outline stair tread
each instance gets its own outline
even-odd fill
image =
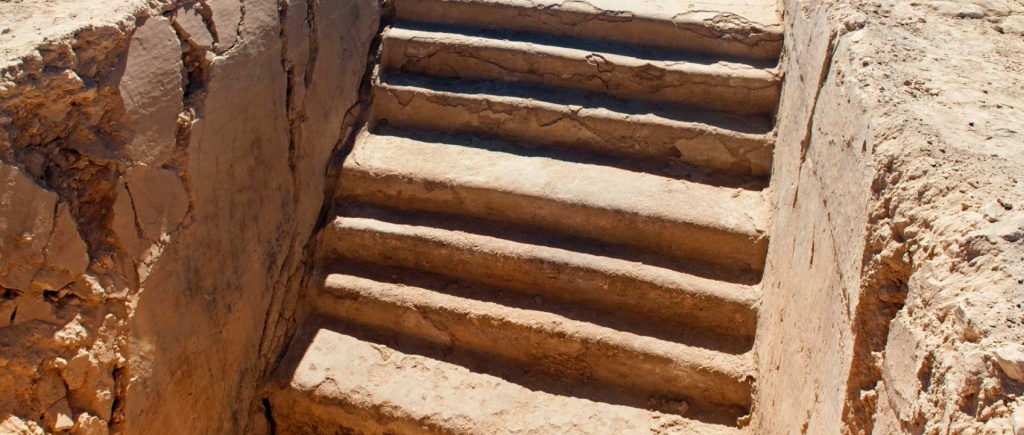
[[[444,212],[527,224],[618,243],[630,244],[685,258],[700,258],[738,269],[761,270],[767,238],[765,234],[766,205],[760,192],[714,186],[609,167],[569,162],[542,157],[531,157],[460,144],[431,142],[405,137],[365,133],[359,139],[342,172],[343,195],[348,198],[405,209]]]
[[[371,433],[606,433],[610,434],[673,433],[735,434],[741,431],[731,427],[703,423],[674,415],[531,390],[496,376],[474,372],[464,367],[416,354],[404,353],[387,346],[368,342],[324,328],[312,328],[306,333],[307,339],[295,341],[270,393],[275,419],[280,429],[292,430],[292,424],[301,427],[313,421],[328,427],[344,427]]]
[[[481,99],[509,102],[520,105],[541,105],[567,107],[578,114],[622,118],[638,122],[649,122],[687,128],[702,128],[712,130],[717,134],[751,137],[765,137],[774,129],[772,120],[768,115],[732,113],[718,110],[662,102],[625,99],[599,93],[563,88],[557,88],[529,83],[513,83],[494,80],[471,80],[428,76],[406,73],[382,72],[378,87],[385,89],[411,89],[429,93],[466,95]]]
[[[420,270],[523,292],[534,292],[554,299],[628,311],[651,317],[744,336],[752,336],[756,319],[755,306],[758,294],[751,286],[707,278],[639,262],[505,239],[497,237],[423,225],[418,222],[396,223],[373,217],[340,216],[327,226],[324,246],[330,253],[347,259]]]
[[[676,56],[672,59],[656,60],[644,55],[644,50],[630,50],[608,43],[571,46],[556,38],[506,32],[474,32],[454,33],[455,29],[418,28],[407,26],[389,28],[384,32],[382,66],[386,70],[395,70],[436,76],[538,83],[553,86],[575,88],[629,98],[684,103],[702,107],[746,113],[769,113],[775,109],[779,90],[779,77],[771,69],[704,56]]]
[[[421,22],[462,24],[483,27],[539,31],[572,38],[615,40],[628,43],[710,52],[718,52],[762,59],[777,58],[781,49],[782,26],[776,3],[765,0],[749,0],[725,3],[708,1],[682,4],[651,0],[624,1],[620,0],[596,0],[585,2],[568,2],[560,0],[396,0],[397,19]]]
[[[345,170],[371,173],[379,177],[398,174],[405,180],[421,180],[439,186],[463,186],[495,192],[507,192],[529,197],[541,197],[552,201],[570,203],[593,209],[618,210],[634,215],[681,223],[689,223],[757,238],[764,233],[766,204],[761,193],[729,188],[724,188],[601,166],[580,164],[539,157],[529,157],[452,144],[426,142],[404,137],[368,134],[363,136],[344,165]],[[701,207],[686,207],[681,204],[701,204]]]
[[[650,395],[683,396],[693,403],[749,407],[751,368],[748,354],[735,355],[615,330],[543,311],[504,306],[496,303],[457,296],[434,290],[340,274],[331,274],[325,280],[324,291],[316,302],[320,313],[346,321],[412,336],[445,346],[454,346],[487,355],[491,355],[551,373],[558,373],[566,367],[575,367],[574,372],[568,376],[609,384]]]

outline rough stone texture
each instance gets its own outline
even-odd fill
[[[287,301],[322,204],[328,161],[356,118],[369,45],[378,28],[379,6],[372,0],[329,3],[272,0],[180,2],[30,1],[0,3],[0,253],[0,420],[0,433],[225,433],[245,431],[256,381],[269,362],[260,352],[286,333],[276,320],[287,315]]]
[[[762,433],[1009,433],[1022,385],[999,368],[997,351],[1024,338],[1020,300],[1024,299],[1021,238],[1020,137],[1024,121],[1017,109],[1022,103],[1020,64],[1024,43],[998,23],[1012,24],[1021,12],[1019,4],[999,2],[911,3],[786,1],[786,70],[773,175],[776,212],[764,285],[758,344],[759,386],[753,430]]]

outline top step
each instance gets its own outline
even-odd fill
[[[395,13],[398,20],[415,22],[542,33],[563,37],[599,40],[667,49],[772,61],[779,57],[783,43],[781,21],[774,0],[746,0],[725,3],[702,0],[683,2],[654,0],[395,0]]]

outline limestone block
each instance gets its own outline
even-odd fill
[[[1014,409],[1010,417],[1013,435],[1024,435],[1024,408],[1019,407]]]
[[[243,17],[240,0],[210,0],[206,3],[210,6],[213,26],[216,30],[216,42],[214,45],[214,50],[216,54],[223,54],[235,45],[238,41],[239,27]]]
[[[1000,368],[1006,375],[1015,380],[1024,382],[1024,346],[1014,343],[1010,343],[1002,346],[994,352],[995,359]]]
[[[72,417],[73,415],[70,407],[66,399],[61,399],[47,410],[45,416],[50,429],[56,432],[66,431],[72,429],[75,423]]]
[[[882,374],[885,384],[885,392],[892,408],[900,419],[904,422],[913,422],[919,418],[920,411],[917,406],[918,396],[922,389],[920,375],[924,365],[920,339],[915,331],[910,328],[902,317],[898,317],[891,322]]]
[[[979,19],[987,16],[988,12],[984,7],[971,3],[941,0],[927,3],[927,5],[939,13],[946,16],[957,18],[962,18]]]
[[[1024,16],[1020,15],[1013,15],[1002,20],[997,26],[997,30],[1003,33],[1019,35],[1024,35]]]
[[[197,7],[187,4],[175,10],[172,20],[177,30],[193,45],[204,50],[210,50],[214,47],[215,41]]]
[[[129,126],[135,133],[125,150],[128,158],[136,162],[150,165],[163,163],[171,153],[176,142],[177,118],[183,107],[182,68],[180,43],[168,19],[161,17],[151,17],[136,30],[130,43],[124,75],[120,83],[120,89],[127,115]]]
[[[64,288],[78,277],[84,274],[89,264],[89,258],[86,245],[82,239],[77,225],[71,216],[68,207],[62,203],[58,203],[53,232],[49,241],[46,252],[47,261],[33,283],[34,289],[49,290],[59,290]]]
[[[127,185],[131,193],[131,198],[137,222],[142,236],[152,242],[158,241],[166,234],[172,231],[182,222],[188,209],[188,194],[183,183],[176,173],[170,170],[146,167],[136,167],[127,171]]]
[[[138,224],[134,205],[129,191],[126,186],[123,180],[118,183],[117,190],[117,195],[113,210],[112,229],[133,258],[137,259],[141,258],[144,252],[149,248],[150,244],[140,236],[140,232]]]
[[[54,215],[58,198],[56,194],[36,184],[24,171],[12,166],[0,164],[0,254],[0,286],[16,289],[27,290],[34,277],[43,266],[45,258],[44,253],[54,226]]]

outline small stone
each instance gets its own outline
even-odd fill
[[[937,12],[946,16],[955,18],[978,19],[985,18],[988,14],[985,8],[975,4],[952,1],[941,0],[927,3],[927,5]]]
[[[1004,373],[1009,377],[1018,381],[1024,382],[1024,346],[1015,343],[1004,345],[995,351],[994,355],[997,363]]]
[[[1005,34],[1024,35],[1024,16],[1017,15],[1007,17],[1000,22],[996,27],[997,30]]]
[[[49,408],[46,413],[47,423],[53,431],[58,432],[70,430],[74,427],[75,423],[72,417],[72,412],[66,399],[61,399]]]
[[[864,14],[858,12],[851,15],[847,17],[843,20],[843,24],[845,28],[849,31],[853,31],[861,29],[866,26],[867,18]]]

